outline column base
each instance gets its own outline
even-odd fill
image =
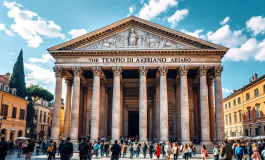
[[[203,145],[201,144],[208,145],[213,145],[213,143],[209,140],[201,140],[200,144]]]
[[[184,144],[188,144],[193,143],[189,140],[181,140],[181,143]]]
[[[146,139],[141,139],[137,142],[140,143],[142,146],[145,141],[147,145],[148,144],[148,140]]]

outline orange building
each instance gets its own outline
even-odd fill
[[[23,136],[25,136],[26,124],[27,101],[27,100],[24,99],[17,96],[16,95],[16,89],[14,88],[9,88],[10,76],[9,72],[5,75],[0,75],[0,102],[1,106],[0,113],[0,119],[1,127],[0,125],[1,136],[5,136],[7,141],[8,140],[14,140],[18,137]]]
[[[234,90],[234,93],[223,99],[224,116],[225,124],[225,138],[231,137],[242,136],[252,136],[252,137],[261,135],[265,135],[265,75],[258,78],[258,74],[254,74],[247,85],[237,90]],[[260,127],[259,129],[258,122],[260,122]]]

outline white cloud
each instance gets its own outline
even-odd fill
[[[223,21],[220,22],[221,25],[223,25],[227,23],[229,21],[230,17],[226,16],[228,17],[225,17]]]
[[[141,9],[138,16],[141,18],[148,20],[150,20],[157,16],[163,12],[166,12],[168,8],[173,7],[171,6],[175,6],[179,3],[175,0],[150,0],[148,4],[144,3],[144,5]]]
[[[9,36],[15,36],[13,32],[7,29],[4,24],[0,24],[0,32],[1,30],[5,31],[5,34]]]
[[[171,16],[167,19],[170,24],[171,22],[171,26],[172,28],[176,26],[177,26],[178,22],[180,22],[182,20],[188,15],[189,11],[186,9],[182,9],[184,10],[178,10]]]
[[[28,83],[35,84],[41,82],[47,84],[56,82],[55,81],[55,76],[53,71],[45,69],[38,65],[31,63],[24,63],[24,66],[27,71],[29,71],[29,72],[26,76],[26,82]]]
[[[180,31],[186,34],[190,35],[194,37],[202,39],[206,39],[206,36],[201,33],[205,30],[201,29],[195,30],[194,32],[190,32],[185,30],[186,29],[183,29]]]
[[[23,39],[27,40],[29,48],[30,47],[35,47],[33,48],[39,47],[40,43],[42,43],[43,42],[42,37],[49,38],[60,38],[64,39],[65,38],[64,34],[60,33],[61,31],[61,27],[53,22],[53,21],[46,20],[38,15],[38,14],[29,10],[25,9],[20,9],[24,7],[23,6],[15,2],[10,2],[4,1],[4,6],[9,10],[7,14],[8,14],[8,17],[13,18],[14,22],[11,26],[12,30],[22,37]]]
[[[211,31],[207,33],[207,39],[215,43],[222,45],[226,47],[236,47],[246,42],[247,41],[247,37],[244,35],[242,33],[243,30],[237,30],[233,31],[231,30],[229,24],[228,26],[227,24],[223,26],[216,31],[214,32]]]
[[[75,38],[78,37],[87,33],[87,30],[85,29],[78,29],[80,30],[76,29],[74,29],[69,32],[67,33],[69,34],[73,37],[71,38]]]
[[[222,91],[225,93],[232,93],[233,91],[233,90],[226,88],[222,88]]]
[[[44,54],[43,53],[42,58],[38,59],[39,58],[29,58],[29,62],[35,63],[39,62],[40,63],[44,63],[51,62],[52,61],[53,63],[54,59],[50,54]]]
[[[265,32],[265,16],[263,19],[262,16],[255,16],[257,17],[253,17],[246,22],[247,29],[253,32],[255,34],[253,35],[264,34]]]
[[[129,12],[132,13],[136,10],[136,9],[135,5],[133,5],[129,7]]]

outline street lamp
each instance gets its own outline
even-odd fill
[[[29,137],[30,128],[28,128],[26,129],[27,137]]]
[[[257,125],[259,129],[260,139],[260,143],[261,141],[261,127],[262,123],[259,119],[257,122]]]

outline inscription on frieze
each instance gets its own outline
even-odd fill
[[[192,59],[190,58],[162,58],[152,58],[148,57],[142,58],[136,58],[116,57],[114,58],[89,58],[88,61],[90,63],[188,63],[192,61]]]

